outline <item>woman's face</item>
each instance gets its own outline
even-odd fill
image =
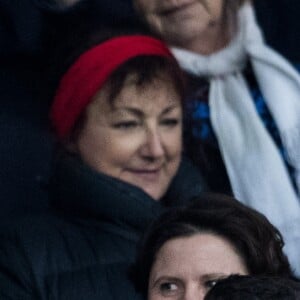
[[[133,0],[135,6],[137,11],[153,30],[159,34],[164,40],[173,45],[185,48],[191,40],[196,39],[210,28],[212,22],[217,23],[223,17],[223,6],[224,0]]]
[[[148,299],[153,300],[172,299],[199,300],[203,299],[208,290],[220,279],[226,277],[231,274],[237,274],[246,275],[248,272],[243,260],[230,243],[225,239],[216,235],[208,233],[202,233],[191,236],[173,239],[166,242],[158,252],[150,273],[148,292]]]
[[[77,150],[85,163],[94,169],[98,171],[124,181],[140,188],[156,200],[160,199],[164,194],[177,171],[181,159],[182,141],[182,110],[180,97],[166,74],[164,79],[157,79],[139,88],[136,84],[136,76],[129,76],[125,81],[123,88],[111,104],[108,99],[108,89],[104,86],[87,108],[86,114],[87,118],[76,144]]]

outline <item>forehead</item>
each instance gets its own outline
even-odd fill
[[[158,104],[159,103],[163,105],[171,104],[179,101],[181,96],[180,95],[175,87],[175,83],[165,74],[166,76],[157,77],[148,82],[140,84],[137,83],[137,79],[135,75],[129,75],[126,79],[122,88],[119,94],[116,98],[115,105],[128,104],[135,101],[151,105],[154,103]]]
[[[229,241],[216,235],[208,233],[202,233],[188,237],[178,238],[167,241],[158,252],[154,266],[155,271],[159,273],[164,272],[176,274],[182,274],[192,272],[202,275],[209,273],[230,273],[234,272],[239,273],[246,270],[244,263],[242,259]]]
[[[166,76],[157,77],[150,81],[140,85],[138,84],[136,75],[128,75],[119,93],[112,99],[110,97],[111,87],[108,85],[101,89],[94,98],[90,106],[99,106],[104,114],[105,113],[127,107],[134,107],[143,110],[151,111],[163,109],[170,106],[181,106],[181,96],[175,87],[173,82]]]

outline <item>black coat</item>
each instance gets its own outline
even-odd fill
[[[164,199],[160,201],[155,201],[140,189],[133,186],[91,170],[72,157],[68,157],[60,164],[54,177],[51,193],[53,200],[52,204],[55,211],[50,214],[23,219],[16,223],[6,225],[7,229],[0,231],[0,299],[53,299],[73,300],[126,299],[131,300],[140,299],[129,280],[128,273],[129,267],[134,258],[138,239],[152,219],[171,206],[184,205],[190,198],[201,193],[205,189],[201,176],[186,162],[182,163],[179,171]]]

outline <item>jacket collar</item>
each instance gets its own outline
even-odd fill
[[[139,188],[93,170],[80,161],[77,156],[64,155],[57,162],[56,169],[50,185],[51,203],[58,210],[68,215],[73,215],[121,225],[123,227],[129,226],[134,228],[138,231],[143,231],[147,224],[154,218],[160,214],[169,207],[183,205],[192,197],[200,193],[204,188],[201,176],[190,164],[186,162],[182,163],[165,197],[159,201],[154,200]]]

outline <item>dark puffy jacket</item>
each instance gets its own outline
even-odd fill
[[[68,157],[60,164],[54,177],[51,193],[54,199],[52,203],[55,211],[50,214],[23,219],[16,223],[6,225],[7,229],[0,232],[0,299],[48,299],[79,300],[140,299],[129,280],[128,275],[129,267],[135,256],[137,242],[141,234],[152,219],[170,206],[182,205],[194,196],[202,192],[204,188],[201,176],[187,163],[182,163],[177,176],[174,180],[165,198],[160,201],[155,201],[138,188],[107,176],[92,171],[72,157]]]

